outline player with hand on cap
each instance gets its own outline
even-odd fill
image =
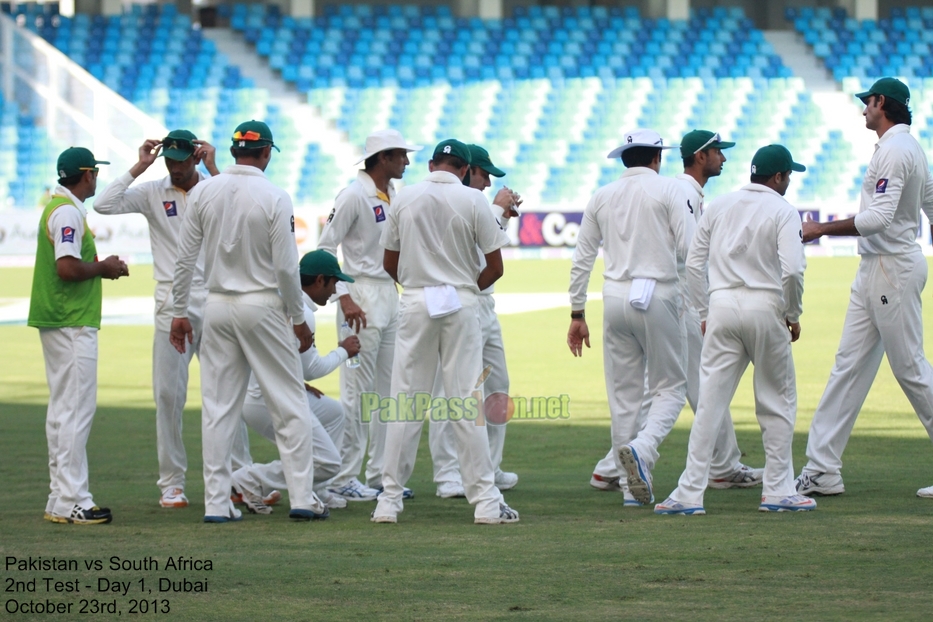
[[[470,150],[460,141],[449,139],[436,145],[426,179],[400,190],[382,236],[385,270],[403,287],[390,395],[414,399],[415,393],[430,393],[440,365],[444,393],[452,405],[478,399],[473,395],[482,372],[482,334],[479,321],[478,296],[504,273],[500,249],[509,241],[496,222],[482,193],[461,184],[471,162]],[[474,523],[481,524],[517,523],[519,515],[506,504],[495,484],[487,434],[479,419],[462,417],[450,424],[456,434],[461,473],[467,500],[474,505]],[[405,419],[387,424],[383,479],[385,487],[371,518],[375,523],[395,523],[403,507],[403,488],[413,470],[423,421],[402,411]],[[476,253],[477,246],[485,258],[486,267],[481,269]]]
[[[126,264],[115,255],[98,262],[94,235],[87,225],[84,201],[96,194],[98,165],[110,163],[99,160],[86,148],[72,147],[61,153],[57,161],[58,183],[39,220],[37,250],[27,325],[39,328],[50,394],[46,425],[51,489],[45,511],[45,519],[56,523],[95,524],[112,522],[110,508],[96,506],[89,491],[86,445],[96,409],[97,387],[98,331],[101,323],[102,291],[101,278],[115,279],[130,275]]]
[[[861,257],[832,372],[811,423],[807,448],[808,462],[797,479],[797,490],[802,494],[836,495],[844,492],[841,457],[859,413],[877,373],[883,354],[887,356],[892,372],[929,435],[933,439],[933,369],[924,354],[921,294],[927,279],[928,265],[916,238],[921,224],[921,210],[933,223],[933,180],[924,149],[910,133],[912,117],[909,107],[910,93],[907,85],[890,76],[876,81],[869,90],[856,95],[864,104],[865,126],[879,137],[862,185],[859,214],[852,218],[822,223],[809,221],[802,224],[805,242],[824,236],[858,236],[858,249]],[[933,486],[918,490],[918,496],[933,498]]]
[[[185,493],[187,458],[182,435],[183,412],[186,401],[190,360],[199,350],[207,290],[203,278],[203,254],[199,257],[194,273],[188,314],[194,331],[192,346],[183,354],[178,353],[169,341],[173,307],[171,292],[179,233],[186,209],[189,193],[201,181],[208,178],[196,169],[202,161],[211,175],[219,174],[215,161],[215,148],[188,130],[176,129],[161,140],[148,139],[140,146],[137,163],[127,172],[108,185],[94,203],[94,210],[105,215],[139,213],[147,218],[156,284],[153,353],[153,392],[156,405],[157,450],[159,463],[160,506],[166,508],[183,508],[189,504]],[[234,464],[239,467],[250,462],[245,424],[240,427],[233,455]],[[164,179],[132,184],[162,155],[168,174]]]
[[[644,505],[652,501],[651,470],[658,457],[658,447],[673,427],[686,401],[685,344],[684,310],[677,266],[685,259],[696,225],[687,205],[687,197],[679,181],[659,176],[662,149],[670,149],[653,130],[637,129],[625,134],[623,144],[608,154],[608,158],[620,157],[627,169],[618,180],[598,189],[584,210],[571,270],[571,322],[566,342],[574,356],[581,356],[583,343],[589,348],[589,334],[584,311],[589,277],[602,241],[606,266],[603,290],[604,316],[604,370],[611,418],[613,448],[619,461],[617,467],[626,471],[629,490],[636,501]],[[646,372],[648,392],[652,400],[643,428],[639,431]]]
[[[717,440],[726,421],[730,403],[749,362],[753,363],[756,415],[760,423],[766,458],[760,511],[803,511],[815,509],[815,501],[796,493],[793,480],[792,446],[796,409],[796,383],[791,344],[799,338],[805,261],[799,212],[784,199],[793,171],[806,171],[781,144],[760,148],[752,160],[750,185],[715,200],[700,221],[686,264],[690,296],[701,320],[704,337],[700,370],[699,401],[689,440],[687,463],[677,487],[665,501],[654,506],[657,514],[704,515],[703,495],[710,482],[710,469]]]
[[[203,246],[205,253],[204,277],[208,290],[200,355],[202,386],[202,438],[205,487],[205,522],[218,523],[240,520],[241,514],[231,503],[231,454],[239,425],[251,369],[255,375],[272,415],[279,452],[288,485],[291,518],[298,520],[325,519],[330,513],[313,491],[312,428],[302,381],[299,353],[311,348],[313,336],[305,319],[294,233],[294,215],[290,196],[270,182],[264,174],[276,147],[270,129],[264,122],[250,121],[240,124],[233,134],[231,151],[236,163],[220,174],[199,183],[192,191],[180,234],[172,293],[174,305],[170,340],[181,354],[193,341],[193,329],[188,314],[189,294],[197,260]]]
[[[495,473],[495,485],[501,490],[510,490],[518,484],[518,474],[505,472],[500,469],[505,439],[505,411],[508,401],[509,381],[501,329],[495,312],[494,285],[480,292],[478,308],[483,339],[483,365],[490,367],[490,373],[481,387],[486,397],[484,410],[491,457]],[[429,431],[429,438],[434,470],[434,480],[437,485],[437,496],[444,498],[461,497],[465,496],[456,453],[454,432],[447,421],[432,422]],[[469,147],[471,158],[470,171],[464,179],[464,185],[483,191],[492,185],[491,177],[503,178],[506,173],[493,164],[487,150],[472,143]],[[517,208],[522,204],[521,196],[504,186],[497,193],[491,206],[492,212],[503,232],[507,229],[510,218],[518,216]],[[480,265],[484,267],[484,256],[478,251]],[[437,380],[434,395],[442,394]]]
[[[408,153],[420,150],[420,146],[408,144],[397,130],[388,129],[375,132],[366,139],[364,156],[355,164],[366,163],[353,182],[338,195],[317,246],[336,256],[338,247],[342,248],[345,268],[354,281],[337,283],[338,308],[337,313],[338,330],[345,321],[358,334],[361,344],[358,368],[342,367],[340,375],[341,398],[347,419],[341,446],[343,466],[328,488],[331,492],[351,501],[372,501],[382,487],[383,450],[385,441],[385,425],[376,417],[364,425],[361,413],[361,394],[374,391],[381,396],[389,396],[398,322],[398,292],[395,282],[383,269],[383,250],[380,239],[395,196],[392,179],[401,179],[409,162]],[[358,480],[367,450],[367,438],[369,443],[369,460],[366,467],[366,486]]]

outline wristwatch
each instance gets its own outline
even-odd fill
[[[578,311],[572,311],[570,317],[571,315],[571,319],[585,319],[585,312],[582,310]]]

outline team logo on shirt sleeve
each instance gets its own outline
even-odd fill
[[[885,193],[889,180],[885,178],[880,179],[876,182],[875,191],[877,193]]]
[[[67,226],[62,228],[61,233],[61,243],[74,243],[75,229],[71,227]]]
[[[386,221],[386,216],[384,208],[382,205],[377,205],[373,207],[376,223]]]
[[[163,201],[163,207],[166,213],[166,216],[171,217],[177,216],[177,206],[176,201]]]

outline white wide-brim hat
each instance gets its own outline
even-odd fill
[[[374,155],[380,152],[395,149],[403,149],[408,152],[419,151],[424,147],[417,145],[411,145],[407,143],[401,133],[393,129],[386,129],[377,131],[369,135],[365,141],[364,154],[355,164],[359,164]]]
[[[625,132],[622,145],[612,150],[607,156],[608,159],[618,158],[626,150],[633,147],[652,147],[662,149],[670,149],[678,147],[680,145],[664,145],[663,140],[659,134],[653,130],[640,128]]]

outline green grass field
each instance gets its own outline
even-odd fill
[[[588,306],[594,348],[575,360],[564,343],[568,324],[566,308],[501,317],[515,396],[570,394],[572,418],[565,422],[514,422],[509,428],[504,467],[520,474],[520,484],[505,497],[521,514],[521,523],[495,527],[474,526],[467,501],[436,498],[425,437],[411,484],[416,493],[395,525],[372,525],[368,519],[373,504],[353,504],[322,523],[291,523],[282,505],[269,517],[246,516],[239,524],[203,525],[198,375],[193,367],[185,432],[189,458],[188,509],[163,511],[158,505],[154,412],[150,390],[151,327],[107,326],[100,332],[99,407],[88,449],[94,499],[114,509],[115,521],[107,526],[55,526],[41,519],[49,482],[43,420],[47,390],[39,340],[34,328],[0,326],[0,470],[7,504],[0,516],[1,556],[76,559],[78,572],[16,571],[4,565],[3,586],[38,577],[36,593],[4,593],[1,610],[8,619],[112,619],[121,615],[77,615],[80,599],[115,600],[125,617],[142,578],[154,599],[170,601],[169,620],[528,620],[699,619],[928,620],[932,611],[933,501],[915,498],[916,488],[933,484],[933,454],[928,437],[884,363],[866,403],[845,456],[846,495],[820,499],[816,513],[771,515],[757,513],[758,490],[707,492],[705,517],[658,517],[647,509],[623,509],[621,495],[596,491],[587,485],[593,465],[609,449],[609,427],[600,351],[601,303]],[[807,428],[832,364],[857,259],[812,259],[808,268],[801,341],[794,345],[800,409],[794,448],[796,469],[803,464]],[[566,291],[569,261],[508,262],[501,292]],[[662,499],[675,485],[683,466],[692,414],[687,408],[664,446],[655,473],[656,494]],[[764,464],[748,374],[732,405],[738,436],[748,464]],[[104,284],[107,296],[146,295],[152,291],[151,271],[137,265],[130,280]],[[72,615],[9,614],[9,600],[75,604]],[[29,270],[0,270],[3,297],[28,296]],[[207,593],[157,593],[158,578],[207,582]],[[151,556],[160,562],[159,570],[109,570],[111,556],[137,561]],[[165,570],[169,556],[212,560],[212,571]],[[46,592],[42,577],[79,581],[81,594]],[[96,593],[98,579],[132,583],[127,596]],[[274,446],[253,436],[254,460],[274,459]],[[321,324],[316,338],[322,350],[334,343],[334,326]],[[337,395],[337,374],[315,383],[328,394]],[[103,570],[84,570],[84,560],[102,560]]]

